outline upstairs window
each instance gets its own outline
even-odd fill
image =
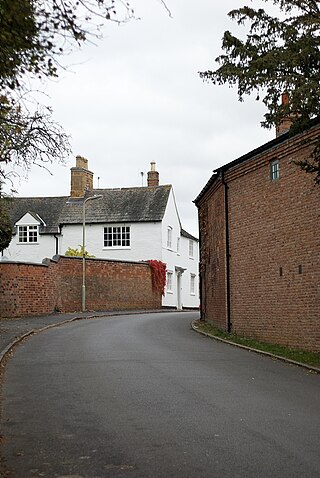
[[[37,243],[38,241],[38,226],[34,225],[29,225],[31,226],[18,226],[18,239],[19,243]]]
[[[279,161],[277,160],[270,162],[270,177],[272,181],[279,179]]]
[[[194,242],[193,240],[189,240],[189,257],[192,258],[194,257]]]
[[[118,248],[125,247],[130,247],[130,226],[108,226],[104,228],[104,247],[114,247]]]
[[[167,248],[168,248],[172,249],[172,227],[170,226],[168,226],[167,233]]]
[[[180,251],[180,237],[178,237],[177,240],[177,252],[179,255]]]

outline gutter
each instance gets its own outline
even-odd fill
[[[227,332],[230,333],[232,326],[231,319],[231,310],[230,277],[230,253],[229,230],[229,207],[228,186],[225,181],[224,172],[225,171],[221,170],[221,180],[224,187],[224,195],[225,215],[225,219],[226,249],[226,298]]]

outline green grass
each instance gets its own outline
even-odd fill
[[[212,324],[207,322],[197,321],[194,323],[198,329],[206,333],[222,338],[231,342],[274,354],[285,358],[306,364],[311,366],[320,367],[320,353],[311,352],[303,350],[293,349],[285,346],[263,342],[233,334],[230,334],[216,327]]]

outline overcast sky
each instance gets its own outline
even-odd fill
[[[134,0],[135,12],[141,19],[119,26],[109,22],[104,30],[104,39],[65,59],[70,69],[61,73],[59,80],[48,84],[45,90],[49,96],[42,101],[53,106],[56,119],[70,135],[74,156],[70,157],[66,166],[56,165],[51,167],[52,176],[44,170],[34,167],[29,174],[28,180],[16,185],[20,196],[45,196],[68,195],[70,190],[70,167],[75,166],[75,155],[80,154],[88,159],[90,170],[94,172],[94,187],[107,188],[138,186],[142,185],[141,172],[147,173],[151,161],[155,161],[160,175],[160,184],[173,184],[182,226],[189,232],[197,236],[197,210],[192,202],[207,182],[214,169],[236,158],[273,138],[275,132],[262,129],[260,123],[265,112],[263,106],[250,98],[243,103],[238,103],[236,90],[203,83],[197,71],[216,68],[214,60],[221,52],[221,39],[226,28],[235,31],[236,26],[227,16],[228,11],[246,4],[245,0],[221,2],[210,0],[166,0],[172,14],[171,19],[159,0]]]

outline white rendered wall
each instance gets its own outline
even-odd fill
[[[18,233],[13,236],[9,247],[3,251],[3,257],[9,260],[41,263],[45,257],[52,257],[56,252],[56,239],[51,235],[40,235],[38,232],[38,241],[35,243],[19,243],[19,235]],[[40,222],[27,212],[16,224],[18,226],[39,226]]]
[[[18,234],[14,235],[10,244],[8,248],[3,251],[3,257],[9,260],[16,261],[22,261],[29,262],[42,263],[42,260],[47,257],[50,258],[55,255],[56,251],[56,243],[55,238],[51,235],[38,235],[38,243],[18,243]]]
[[[131,246],[127,248],[104,248],[103,241],[104,227],[110,224],[86,225],[86,249],[90,255],[101,258],[139,261],[153,259],[161,260],[161,222],[153,223],[113,224],[111,225],[123,225],[130,226],[131,238]],[[69,225],[62,228],[62,235],[60,239],[59,249],[59,253],[63,255],[69,247],[74,248],[80,248],[82,244],[82,225]]]
[[[196,308],[199,306],[198,278],[198,242],[194,241],[194,257],[189,259],[189,239],[181,236],[181,226],[175,201],[173,191],[171,190],[166,210],[162,224],[162,261],[167,264],[167,271],[172,272],[172,290],[166,289],[163,301],[163,306],[178,307],[178,280],[176,267],[186,269],[181,275],[180,282],[180,290],[181,306]],[[190,294],[190,273],[196,275],[195,282],[195,294]],[[167,235],[168,227],[172,227],[172,248],[167,248]],[[179,237],[179,249],[177,251],[178,239]]]

